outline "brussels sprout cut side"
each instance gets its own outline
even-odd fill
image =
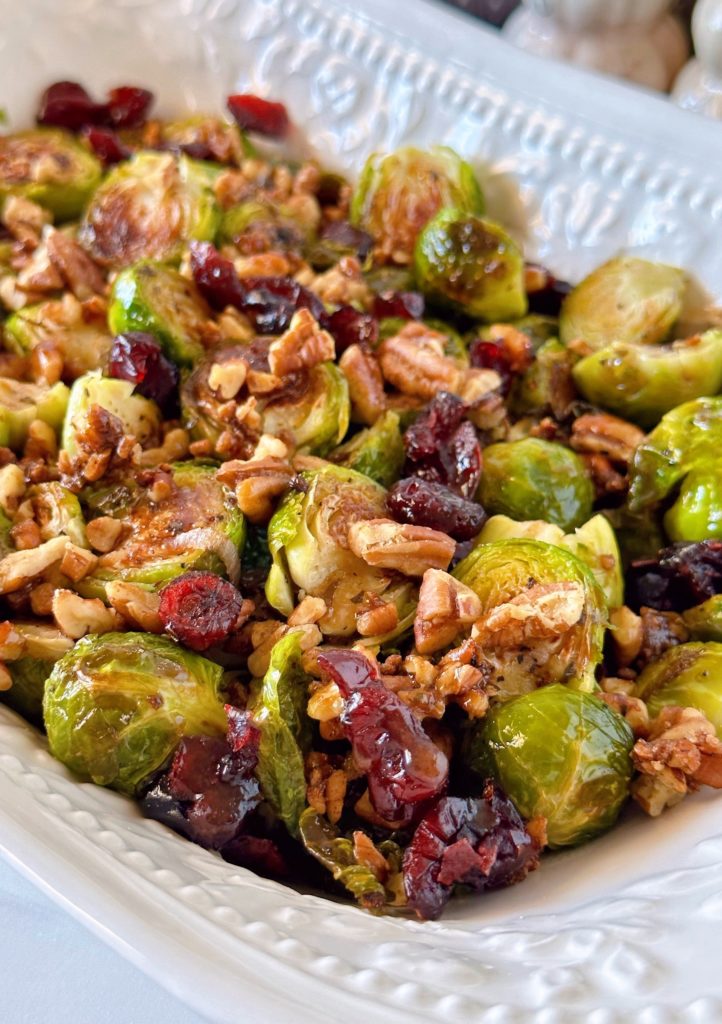
[[[645,668],[637,680],[635,694],[646,702],[651,716],[658,714],[665,706],[689,707],[698,708],[715,727],[718,737],[722,738],[722,642],[693,642],[670,648],[658,659]]]
[[[41,420],[58,432],[64,420],[69,398],[69,389],[61,382],[51,386],[23,382],[8,378],[0,377],[0,445],[20,450],[26,441],[30,424],[35,420]]]
[[[101,164],[84,144],[68,133],[58,129],[39,128],[0,137],[0,206],[9,196],[18,196],[32,201],[48,209],[59,221],[71,219],[80,215],[86,203],[100,182],[102,174]]]
[[[134,385],[128,381],[102,377],[99,372],[92,372],[75,381],[70,393],[62,434],[62,446],[71,456],[77,453],[78,437],[87,429],[89,412],[93,406],[98,406],[119,419],[128,435],[132,435],[141,445],[159,440],[160,434],[161,414],[156,404],[150,400],[134,393]]]
[[[391,411],[382,415],[372,427],[360,431],[347,442],[332,452],[329,458],[335,463],[364,474],[382,486],[388,488],[399,479],[405,456],[399,416]]]
[[[73,304],[72,310],[61,300],[51,300],[46,302],[27,306],[10,316],[4,324],[4,340],[7,349],[20,355],[31,354],[36,347],[46,344],[58,349],[63,359],[64,376],[68,379],[74,379],[90,371],[100,369],[104,366],[111,348],[112,340],[106,326],[105,319],[86,322],[77,303]]]
[[[219,691],[223,669],[204,658],[184,650],[168,638],[139,633],[112,633],[85,637],[55,665],[46,683],[43,709],[50,750],[61,762],[85,779],[132,794],[168,760],[182,737],[197,735],[224,736],[228,723]]]

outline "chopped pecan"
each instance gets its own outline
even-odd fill
[[[371,305],[373,296],[371,291],[364,279],[358,259],[352,256],[345,256],[334,266],[314,279],[311,288],[325,304],[332,306],[352,305],[367,310]]]
[[[57,435],[51,426],[42,420],[34,419],[28,427],[28,436],[24,448],[24,458],[34,460],[53,460],[57,454]]]
[[[106,595],[111,605],[126,621],[132,627],[136,627],[147,632],[159,634],[163,632],[163,626],[158,611],[161,598],[157,592],[149,591],[136,584],[120,581],[111,581],[106,586]]]
[[[356,626],[359,634],[366,637],[381,636],[393,630],[398,624],[398,611],[396,606],[393,602],[385,601],[377,595],[367,593],[356,614]]]
[[[88,522],[86,528],[86,534],[88,541],[93,549],[101,553],[107,553],[112,551],[119,539],[123,529],[122,521],[106,516],[100,516]]]
[[[25,477],[20,467],[13,462],[0,468],[0,505],[5,512],[11,514],[15,512],[25,491]]]
[[[406,325],[398,334],[384,340],[378,350],[379,361],[384,378],[404,394],[430,400],[440,391],[458,393],[464,378],[464,372],[455,361],[443,354],[444,336],[415,321]]]
[[[16,660],[22,656],[25,652],[26,645],[24,637],[19,634],[11,621],[7,620],[0,623],[0,658],[3,662]]]
[[[384,390],[383,377],[377,360],[371,352],[367,352],[355,343],[346,349],[337,364],[347,380],[351,402],[355,417],[368,426],[373,425],[386,408],[386,396]]]
[[[284,277],[290,275],[293,269],[293,264],[286,253],[274,251],[270,251],[239,257],[233,261],[235,270],[239,277],[254,277],[279,276]]]
[[[595,413],[581,415],[573,422],[570,444],[579,453],[604,455],[614,462],[628,466],[632,459],[637,448],[644,439],[644,434],[638,427],[618,417],[605,413]]]
[[[488,332],[491,339],[500,346],[506,356],[511,370],[515,373],[523,373],[532,363],[534,354],[532,344],[528,335],[509,324],[495,323],[490,326]]]
[[[62,231],[47,229],[45,236],[45,243],[50,261],[73,293],[79,300],[83,301],[95,295],[104,295],[106,288],[104,275],[79,244],[69,235]]]
[[[327,607],[325,601],[320,598],[307,595],[303,599],[296,607],[287,619],[288,626],[304,625],[319,622],[327,612]]]
[[[61,572],[73,582],[77,582],[93,571],[98,561],[97,556],[87,549],[79,547],[72,543],[68,543],[59,567]]]
[[[160,446],[142,451],[139,457],[139,462],[142,467],[151,468],[183,459],[189,453],[190,443],[190,436],[184,428],[175,427],[167,431]]]
[[[571,581],[551,584],[533,584],[521,593],[494,608],[475,624],[471,635],[481,643],[509,648],[518,647],[530,641],[554,638],[566,632],[579,622],[584,612],[585,597],[582,585]]]
[[[10,195],[6,200],[2,209],[2,223],[17,241],[31,245],[38,245],[44,226],[51,222],[52,218],[49,212],[37,204],[23,197]]]
[[[448,535],[432,529],[408,524],[399,524],[387,519],[372,519],[353,523],[349,528],[348,541],[351,550],[368,564],[375,567],[395,570],[409,576],[422,576],[428,568],[446,569],[455,553],[456,544]]]
[[[112,468],[118,468],[137,463],[140,456],[140,448],[135,439],[125,434],[123,425],[120,419],[101,406],[93,403],[88,411],[86,423],[76,438],[78,454],[71,458],[65,450],[61,451],[58,464],[64,484],[74,491],[80,490],[85,483],[97,482]]]
[[[322,722],[337,719],[344,710],[344,701],[337,685],[333,680],[323,684],[319,683],[312,684],[312,691],[307,706],[307,713],[310,718]]]
[[[34,548],[12,552],[4,557],[0,562],[0,593],[5,594],[11,593],[20,589],[31,580],[37,577],[63,558],[68,542],[67,537],[56,537]]]
[[[582,457],[594,485],[596,498],[598,499],[617,496],[625,494],[628,488],[628,480],[625,474],[616,469],[608,457],[600,454],[583,454]]]
[[[123,621],[114,609],[107,608],[99,598],[85,599],[69,590],[57,589],[53,595],[52,612],[58,626],[70,639],[79,639],[89,633],[105,633],[122,628]]]
[[[612,641],[618,665],[623,666],[629,666],[635,661],[641,649],[643,640],[642,619],[625,605],[611,610],[610,615],[610,626]]]
[[[211,390],[216,391],[225,402],[235,397],[245,382],[249,368],[247,363],[239,358],[213,363],[210,369],[208,383]]]
[[[306,760],[307,794],[308,803],[320,814],[325,814],[332,823],[337,822],[340,818],[346,793],[348,778],[346,771],[340,765],[340,757],[311,751]]]
[[[645,703],[640,699],[623,692],[604,692],[599,695],[601,699],[626,719],[636,736],[647,737],[649,729],[649,714]]]
[[[309,310],[302,308],[295,313],[287,331],[271,343],[268,353],[268,360],[271,373],[281,377],[335,358],[335,342],[332,336],[320,326]]]
[[[414,625],[414,636],[417,650],[422,654],[428,654],[447,646],[461,632],[481,616],[482,606],[480,599],[471,589],[444,571],[436,569],[428,569],[424,574],[419,594],[419,600]]]
[[[259,441],[252,458],[248,460],[234,460],[226,463],[219,471],[218,478],[221,482],[235,487],[237,501],[240,509],[254,523],[267,522],[272,514],[276,499],[284,493],[295,473],[288,459],[288,451],[285,444],[279,439],[264,434]]]

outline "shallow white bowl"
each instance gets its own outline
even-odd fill
[[[638,1021],[642,1024],[722,1021],[718,926],[722,910],[722,800],[697,796],[654,823],[636,815],[590,846],[545,860],[541,870],[516,889],[452,904],[441,923],[426,924],[382,918],[261,880],[141,818],[129,800],[75,780],[49,757],[39,736],[7,710],[0,710],[0,846],[8,857],[121,952],[215,1021],[300,1024],[435,1021],[493,1024]],[[228,92],[247,89],[284,100],[323,160],[354,171],[372,148],[390,148],[404,141],[449,143],[482,166],[490,209],[525,236],[527,251],[574,280],[620,248],[693,268],[716,297],[722,296],[721,191],[722,135],[716,125],[676,110],[650,94],[526,56],[468,20],[426,0],[372,0],[348,7],[333,0],[35,0],[5,1],[0,51],[0,95],[14,127],[29,122],[41,87],[57,78],[77,78],[95,89],[131,80],[157,90],[161,113],[221,109]]]

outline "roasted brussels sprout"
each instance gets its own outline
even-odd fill
[[[570,846],[589,840],[612,825],[628,795],[632,769],[630,754],[634,739],[631,729],[623,717],[594,696],[554,684],[492,709],[480,726],[470,745],[472,766],[483,774],[492,774],[524,818],[545,817],[550,848]]]
[[[419,236],[414,253],[414,265],[418,284],[426,295],[472,317],[488,321],[512,320],[525,314],[527,306],[523,280],[523,257],[517,245],[499,225],[458,209],[450,208],[441,211],[428,223]]]
[[[85,322],[80,304],[76,303],[69,304],[62,300],[51,300],[39,304],[27,306],[10,316],[4,325],[4,339],[6,348],[21,355],[29,353],[40,344],[45,343],[57,349],[62,356],[64,377],[74,379],[89,371],[102,368],[105,364],[112,344],[112,340],[103,317],[102,321]]]
[[[648,346],[619,342],[613,342],[577,363],[573,370],[573,378],[581,394],[589,401],[648,428],[654,426],[663,415],[680,404],[699,397],[716,394],[722,386],[722,331],[712,329],[701,336],[667,346]]]
[[[300,816],[306,804],[306,782],[304,768],[304,757],[310,745],[310,724],[306,713],[308,676],[301,664],[302,651],[299,632],[291,631],[274,645],[268,670],[252,696],[250,707],[254,722],[261,734],[256,771],[265,797],[293,835],[297,835]]]
[[[560,527],[541,520],[515,521],[504,515],[493,516],[485,524],[479,536],[479,543],[486,543],[513,538],[526,538],[560,546],[572,552],[591,570],[603,592],[610,608],[622,606],[624,598],[624,583],[619,549],[613,528],[604,515],[598,514],[572,533],[566,535]]]
[[[719,737],[722,738],[722,642],[692,642],[670,648],[659,658],[648,665],[637,679],[635,694],[646,702],[651,716],[658,714],[665,706],[692,707],[701,711],[714,726]]]
[[[20,657],[7,663],[13,685],[1,695],[8,705],[35,724],[42,726],[43,720],[42,706],[45,683],[56,661],[71,649],[74,643],[57,628],[41,623],[14,622],[12,628],[20,639],[22,647]]]
[[[124,538],[114,550],[101,556],[94,571],[76,584],[76,588],[84,597],[104,597],[106,583],[117,580],[139,583],[155,589],[188,569],[203,569],[218,573],[237,584],[240,574],[240,554],[245,538],[245,520],[230,491],[218,482],[216,466],[189,462],[171,465],[172,490],[165,498],[154,502],[145,489],[138,488],[131,496],[126,495],[126,504],[114,509],[100,509],[105,514],[112,514],[124,521]]]
[[[213,240],[218,227],[220,214],[202,166],[184,156],[177,159],[171,155],[152,152],[141,152],[111,171],[92,199],[79,230],[79,239],[94,259],[101,265],[118,269],[145,259],[168,261],[179,259],[185,242],[192,240]]]
[[[39,128],[33,130],[0,136],[0,206],[8,196],[20,196],[37,203],[51,211],[59,221],[75,218],[81,213],[87,201],[100,182],[102,174],[101,164],[84,144],[68,133],[58,129]]]
[[[55,665],[45,685],[43,713],[51,753],[82,778],[132,794],[168,760],[181,738],[194,735],[224,736],[228,720],[219,693],[222,676],[222,667],[180,647],[171,638],[131,632],[84,637]]]
[[[594,349],[602,348],[614,342],[647,344],[651,345],[665,341],[680,314],[688,279],[684,272],[674,267],[652,263],[632,256],[623,256],[612,259],[595,270],[573,289],[562,305],[560,320],[560,339],[566,345],[576,339],[581,339]]]
[[[580,689],[591,690],[595,685],[595,669],[601,658],[607,612],[605,598],[591,571],[574,555],[564,548],[537,540],[510,539],[486,543],[480,542],[454,569],[454,576],[475,591],[482,601],[482,615],[474,628],[485,655],[494,666],[494,678],[501,700],[549,683],[564,682]]]
[[[351,208],[352,222],[370,233],[376,241],[376,256],[382,262],[411,263],[417,237],[429,220],[443,208],[453,206],[471,214],[483,214],[483,197],[472,168],[449,148],[437,146],[425,151],[406,146],[391,154],[374,154],[367,160],[354,195]]]
[[[35,521],[39,526],[41,540],[45,541],[60,535],[65,535],[74,544],[79,547],[88,547],[84,517],[78,497],[58,482],[52,481],[33,485],[28,491],[26,497],[31,501]]]
[[[693,640],[702,641],[716,641],[722,643],[722,594],[718,594],[683,613],[683,618]]]
[[[383,414],[373,426],[360,431],[347,442],[332,452],[329,457],[332,462],[364,474],[382,486],[388,488],[399,479],[404,461],[405,453],[399,417],[395,412],[390,411]]]
[[[573,354],[555,338],[550,338],[541,344],[531,365],[515,382],[510,398],[510,407],[516,415],[549,410],[561,418],[570,402],[576,397],[572,381]]]
[[[698,541],[722,537],[722,456],[702,468],[694,469],[690,471],[681,483],[677,500],[666,513],[663,520],[666,533],[671,541]]]
[[[60,382],[50,387],[43,385],[18,381],[13,379],[0,377],[0,445],[17,450],[21,450],[27,438],[30,424],[37,419],[49,424],[57,433],[61,428],[69,400],[69,390],[66,385]]]
[[[71,388],[62,434],[62,446],[72,456],[77,453],[77,438],[87,426],[87,417],[92,406],[99,406],[119,419],[125,428],[125,433],[134,437],[141,445],[160,441],[161,414],[156,404],[143,396],[134,393],[134,384],[124,380],[102,377],[99,372],[91,372],[76,380]]]
[[[396,582],[392,573],[373,568],[352,553],[345,542],[348,529],[354,521],[386,517],[385,490],[365,475],[342,467],[329,465],[317,471],[307,471],[302,474],[308,485],[307,491],[292,491],[287,494],[271,519],[268,530],[268,540],[273,562],[266,584],[266,596],[272,606],[287,616],[296,604],[295,593],[297,588],[309,595],[323,598],[329,610],[318,624],[324,634],[342,637],[351,635],[356,629],[355,617],[359,601],[366,592],[395,601],[402,619],[412,602],[410,584]]]
[[[503,442],[489,446],[483,452],[483,472],[477,498],[488,512],[505,514],[517,520],[541,519],[559,526],[565,531],[570,531],[590,518],[594,496],[593,487],[583,462],[577,454],[560,444],[536,438],[526,438],[518,441]]]
[[[180,366],[193,366],[205,353],[203,338],[205,328],[211,315],[206,303],[193,282],[174,269],[157,262],[144,261],[122,271],[114,281],[108,317],[110,327],[114,334],[136,331],[149,332],[159,341],[168,357]]]
[[[636,451],[630,471],[630,487],[628,504],[631,511],[636,513],[660,503],[692,470],[707,471],[722,457],[722,397],[698,399],[681,405],[667,413]]]

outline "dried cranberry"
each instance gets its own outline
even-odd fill
[[[425,299],[420,293],[408,291],[385,291],[375,295],[373,313],[378,319],[389,318],[400,318],[410,320],[417,320],[423,318],[425,307]]]
[[[77,131],[86,125],[106,123],[108,116],[108,105],[96,103],[81,85],[71,81],[60,81],[49,86],[42,95],[36,121],[43,125],[61,127],[71,131]]]
[[[242,596],[233,584],[210,572],[192,570],[175,578],[163,588],[160,595],[159,616],[166,631],[177,640],[195,651],[203,651],[225,639],[233,629],[238,619],[242,603]]]
[[[558,317],[560,313],[562,304],[567,295],[571,292],[572,287],[568,282],[558,279],[545,268],[536,264],[528,264],[529,269],[533,271],[535,276],[542,282],[541,286],[528,292],[529,310],[534,313],[554,317]]]
[[[407,823],[412,820],[416,805],[438,795],[446,787],[449,766],[445,754],[434,744],[410,709],[393,693],[384,686],[378,671],[367,657],[356,651],[339,649],[324,652],[317,657],[320,668],[336,682],[345,701],[340,720],[347,738],[351,742],[355,764],[366,773],[370,799],[377,813],[386,820]]]
[[[387,506],[392,516],[399,522],[429,527],[446,533],[458,541],[470,540],[478,534],[487,518],[483,508],[479,504],[462,497],[441,484],[414,477],[409,477],[397,482],[388,493]]]
[[[481,798],[442,797],[420,822],[404,855],[403,868],[404,887],[409,906],[423,919],[437,919],[458,882],[479,891],[496,889],[522,880],[538,863],[539,851],[517,810],[500,789],[491,782],[486,782]]]
[[[361,313],[351,306],[343,306],[331,314],[326,316],[323,321],[324,327],[329,331],[336,341],[336,352],[338,356],[353,344],[358,344],[365,348],[372,347],[376,344],[379,335],[378,324],[375,318],[367,314]]]
[[[239,733],[238,719],[246,719],[248,724],[243,728],[245,739],[243,747],[237,749],[226,739],[205,736],[187,737],[181,741],[168,770],[158,778],[140,802],[146,816],[163,822],[203,846],[219,850],[237,837],[249,813],[261,802],[260,786],[255,774],[260,736],[247,713],[227,707],[233,730]]]
[[[214,308],[221,310],[230,305],[241,309],[245,300],[246,292],[231,260],[222,257],[216,248],[209,242],[190,242],[190,256],[191,268],[195,282],[204,296]]]
[[[259,837],[243,833],[234,838],[222,848],[221,852],[224,860],[249,869],[265,877],[276,878],[286,878],[290,872],[288,863],[274,841],[265,837]]]
[[[149,109],[154,99],[152,92],[142,88],[129,86],[122,86],[110,90],[108,94],[108,109],[110,122],[118,129],[128,129],[140,127],[145,123]]]
[[[228,97],[227,104],[229,111],[241,129],[257,133],[274,138],[279,138],[286,135],[290,126],[290,121],[286,108],[282,103],[269,101],[250,94],[236,94]]]
[[[142,332],[129,332],[115,337],[111,349],[108,365],[109,377],[130,381],[136,385],[136,389],[141,395],[156,401],[166,412],[176,395],[179,377],[178,368],[165,357],[159,344],[152,335]]]
[[[374,241],[372,236],[361,229],[355,227],[347,221],[335,221],[326,224],[321,233],[321,239],[339,247],[355,251],[362,262],[367,258],[373,247]]]
[[[470,345],[470,359],[472,367],[491,369],[498,373],[502,382],[501,390],[503,395],[508,395],[513,379],[513,374],[508,355],[500,345],[494,342],[477,339]]]
[[[119,137],[113,130],[97,126],[86,126],[83,130],[83,134],[88,141],[95,154],[105,166],[121,162],[131,156],[131,151],[123,145]]]
[[[465,417],[468,410],[464,402],[456,396],[447,392],[439,392],[406,432],[404,442],[407,456],[406,474],[420,477],[434,483],[440,483],[466,498],[470,498],[476,493],[481,475],[481,450],[474,426]]]
[[[645,606],[663,611],[683,611],[722,592],[722,540],[708,540],[700,542],[676,544],[660,551],[657,558],[633,562],[627,577],[627,602],[635,609]]]

